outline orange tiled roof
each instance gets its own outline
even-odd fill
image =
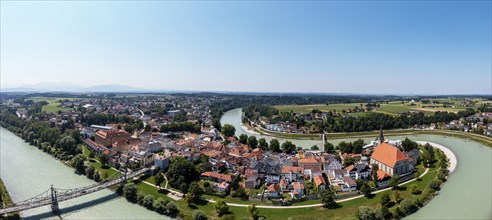
[[[222,174],[214,172],[205,172],[201,174],[201,176],[212,177],[214,178],[223,180],[228,182],[232,182],[232,176],[230,175]]]
[[[378,180],[382,180],[387,177],[391,177],[391,174],[388,173],[381,170],[378,170],[377,172],[377,176]]]
[[[280,192],[281,190],[280,186],[276,184],[270,184],[272,185],[268,186],[268,191],[269,193],[274,192]]]
[[[292,170],[292,173],[302,173],[304,172],[302,167],[294,166],[283,166],[282,169],[281,173],[290,173]]]
[[[398,148],[386,143],[382,143],[380,146],[376,147],[371,157],[371,158],[380,162],[392,168],[394,168],[394,167],[398,161],[407,160],[408,160],[408,157],[403,154]]]
[[[299,163],[305,163],[303,164],[309,163],[314,164],[312,163],[317,164],[319,163],[316,159],[312,158],[304,158],[300,160],[299,159]]]
[[[320,186],[322,184],[326,185],[326,183],[323,177],[321,176],[315,176],[314,179],[316,186]]]

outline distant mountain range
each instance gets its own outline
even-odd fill
[[[92,92],[96,93],[105,92],[113,92],[117,93],[124,92],[155,92],[150,90],[123,85],[115,84],[105,84],[86,87],[81,86],[76,84],[68,83],[38,83],[40,84],[25,85],[17,87],[5,88],[0,88],[0,92],[59,92],[82,93],[88,93]]]

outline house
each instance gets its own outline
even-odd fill
[[[326,183],[325,178],[324,180],[323,176],[315,176],[314,179],[314,181],[318,190],[323,190],[325,189],[327,184]]]
[[[378,170],[377,173],[377,182],[378,188],[382,188],[387,186],[389,181],[391,177],[392,176],[382,170]]]
[[[225,182],[217,183],[216,184],[217,192],[223,192],[227,191],[228,187],[229,187],[229,183],[228,183],[224,181]]]
[[[304,158],[298,161],[299,165],[299,166],[303,168],[304,169],[310,169],[317,170],[321,170],[321,162],[317,160],[314,158]]]
[[[274,198],[279,196],[279,194],[281,191],[281,187],[277,184],[272,184],[268,186],[267,190],[269,197],[270,197]]]
[[[281,179],[279,184],[282,190],[286,190],[288,185],[288,183],[283,179]]]
[[[410,173],[413,169],[413,163],[412,159],[408,157],[401,151],[398,148],[387,143],[383,143],[376,148],[371,156],[371,164],[377,164],[379,169],[387,173],[391,176],[395,174],[401,175]]]
[[[166,169],[169,165],[170,157],[165,157],[167,156],[155,154],[154,157],[154,165],[162,170]]]
[[[123,130],[100,130],[95,133],[95,142],[104,146],[108,147],[112,146],[113,143],[118,142],[125,142],[131,138],[131,134]]]
[[[210,180],[216,182],[227,182],[229,183],[233,181],[234,179],[234,177],[232,175],[222,174],[215,172],[205,172],[201,174],[201,178]]]
[[[344,175],[349,176],[354,179],[367,179],[369,176],[371,172],[371,170],[367,164],[360,163],[352,165],[345,167],[346,174]]]
[[[293,187],[294,187],[293,191],[293,195],[298,198],[302,197],[303,195],[304,197],[304,193],[305,185],[303,183],[295,182],[294,184],[293,182]]]
[[[343,177],[344,183],[341,188],[342,188],[342,191],[353,191],[357,190],[357,185],[355,181],[353,179],[348,176],[345,176]]]
[[[283,166],[281,172],[282,179],[284,179],[290,182],[297,180],[302,177],[303,177],[304,171],[304,169],[300,167],[296,166]]]
[[[256,175],[250,175],[252,176],[247,176],[247,177],[244,183],[243,182],[243,187],[246,188],[250,188],[250,189],[254,188],[259,185],[259,183],[258,176]]]
[[[342,164],[332,155],[330,155],[330,157],[324,160],[326,161],[323,164],[323,170],[326,172],[330,170],[333,170],[342,169]]]

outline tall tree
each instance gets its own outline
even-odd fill
[[[224,136],[226,137],[230,137],[234,136],[236,130],[234,126],[229,124],[224,124],[222,127],[221,131]]]
[[[254,149],[255,148],[258,146],[258,142],[255,136],[251,135],[253,136],[249,136],[247,140],[248,145],[252,148]]]
[[[274,152],[281,152],[280,145],[279,141],[276,139],[272,139],[270,142],[270,150]]]
[[[267,143],[265,138],[261,138],[259,139],[258,140],[258,144],[260,149],[264,150],[268,150],[268,143]]]
[[[243,144],[247,144],[248,136],[247,134],[241,134],[239,137],[239,142]]]

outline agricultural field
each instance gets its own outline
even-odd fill
[[[345,104],[322,104],[300,105],[277,105],[272,106],[280,111],[290,111],[304,113],[308,113],[312,111],[313,109],[317,109],[324,112],[333,111],[341,112],[343,110],[354,109],[356,106],[360,108],[360,107],[365,105],[367,103],[349,103]]]
[[[70,98],[52,97],[33,97],[25,100],[31,100],[35,102],[40,102],[44,101],[48,103],[48,104],[43,106],[41,111],[45,111],[49,113],[54,113],[60,111],[66,111],[73,110],[73,108],[66,108],[60,107],[61,103],[59,102],[62,100],[75,100],[75,98]]]
[[[466,107],[461,105],[461,100],[443,98],[441,99],[431,99],[431,101],[437,101],[437,103],[424,103],[416,101],[414,102],[408,102],[396,101],[380,104],[380,108],[372,111],[373,112],[382,113],[392,115],[399,115],[399,114],[411,111],[420,111],[428,115],[432,115],[438,111],[446,111],[455,113],[466,110]],[[290,111],[304,113],[309,113],[314,109],[318,109],[325,112],[332,111],[340,112],[344,110],[354,109],[356,107],[364,107],[366,103],[347,103],[345,104],[321,104],[299,105],[278,105],[272,106],[280,111]],[[492,101],[477,99],[469,100],[475,103],[474,108],[478,107],[483,104],[492,105]],[[362,116],[372,113],[370,112],[358,112],[354,113],[350,113],[351,116]],[[447,102],[447,105],[443,104]]]

